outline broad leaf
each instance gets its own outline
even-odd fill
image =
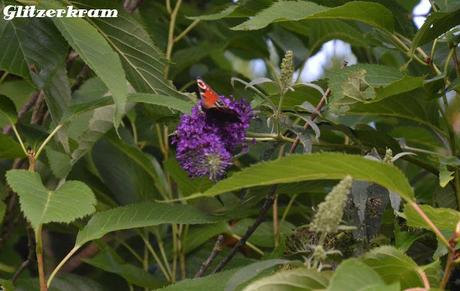
[[[41,225],[47,223],[51,222],[70,223],[76,219],[89,215],[95,211],[96,200],[93,193],[90,188],[81,182],[75,181],[68,181],[54,191],[45,188],[38,173],[24,170],[9,170],[6,175],[7,181],[10,186],[19,196],[21,209],[35,230]]]
[[[283,264],[289,263],[291,261],[279,259],[274,259],[272,260],[268,260],[256,262],[252,264],[246,266],[238,270],[228,281],[225,287],[225,291],[232,291],[236,290],[238,286],[254,278],[261,273],[266,270],[278,265]]]
[[[402,289],[418,287],[423,287],[423,283],[417,271],[418,265],[408,256],[401,251],[391,246],[381,246],[383,247],[376,248],[365,254],[363,259],[364,263],[374,269],[387,284],[394,283],[400,281]]]
[[[99,32],[112,47],[119,56],[126,72],[126,76],[128,80],[137,92],[153,93],[157,95],[177,96],[183,96],[174,87],[171,82],[164,78],[164,71],[166,60],[161,51],[153,43],[142,25],[132,16],[128,13],[120,6],[114,6],[113,1],[89,0],[72,1],[77,6],[88,9],[101,8],[118,8],[118,17],[109,19],[99,18],[88,18],[89,22],[93,23]]]
[[[21,50],[19,42],[14,29],[12,21],[6,21],[2,20],[0,23],[0,43],[5,44],[2,49],[2,55],[0,58],[0,69],[22,77],[28,79],[30,79],[29,71],[25,60],[24,55]]]
[[[124,71],[122,67],[121,62],[118,56],[112,49],[107,42],[96,29],[83,19],[79,18],[53,18],[54,23],[64,37],[79,55],[107,86],[112,94],[116,108],[114,122],[118,126],[125,111],[128,89]],[[62,8],[60,4],[53,1],[46,4],[45,8]]]
[[[86,242],[100,238],[106,234],[113,231],[165,224],[204,224],[217,222],[217,218],[207,215],[193,207],[189,205],[179,204],[173,204],[147,202],[143,203],[132,204],[97,213],[91,218],[86,226],[78,233],[76,241],[76,246],[81,246]]]
[[[298,269],[278,271],[274,274],[254,281],[243,289],[245,291],[255,291],[284,290],[298,290],[299,288],[303,290],[312,290],[325,289],[328,284],[328,277],[325,273],[321,273],[314,270],[310,270],[305,268],[298,268]]]
[[[384,285],[384,282],[378,273],[364,263],[354,258],[343,261],[335,271],[331,279],[329,286],[327,290],[330,291],[355,290],[365,290],[371,286],[378,285]]]
[[[400,170],[393,166],[364,158],[360,156],[340,154],[338,153],[319,153],[307,155],[293,155],[273,161],[260,163],[245,169],[224,180],[221,181],[203,193],[194,195],[191,197],[210,196],[214,196],[222,193],[250,187],[268,185],[314,180],[322,179],[333,180],[343,179],[346,175],[351,175],[353,179],[374,182],[392,191],[399,193],[401,197],[409,201],[414,199],[414,193],[405,176]]]
[[[202,277],[203,278],[189,279],[182,280],[175,284],[170,285],[160,290],[163,291],[185,291],[183,290],[192,291],[199,291],[208,290],[211,285],[214,290],[224,290],[226,283],[229,279],[234,274],[239,270],[237,269],[233,269]]]
[[[431,206],[427,205],[419,205],[419,206],[427,216],[441,231],[452,232],[455,230],[457,224],[460,220],[460,212],[453,209],[447,208],[435,208]],[[404,212],[408,225],[413,227],[424,228],[430,230],[431,229],[415,210],[411,206],[406,206]]]
[[[0,95],[0,119],[12,124],[15,124],[17,120],[17,114],[15,106],[13,102],[8,98],[2,95]]]
[[[309,19],[332,19],[355,20],[374,26],[387,31],[393,31],[393,17],[390,11],[382,5],[377,3],[357,1],[349,2],[341,6],[331,8],[318,5],[312,2],[296,1],[280,1],[273,4],[273,5],[257,14],[247,21],[232,28],[235,30],[255,30],[263,28],[274,22],[295,21]]]
[[[19,50],[15,54],[18,59],[22,57],[29,68],[29,73],[26,77],[30,76],[37,88],[44,90],[46,102],[51,115],[54,121],[58,123],[66,111],[71,98],[70,95],[70,87],[65,66],[65,62],[68,51],[68,46],[64,39],[60,36],[58,31],[50,20],[46,19],[28,18],[16,18],[10,21],[2,21],[7,23],[8,29],[13,29],[15,39],[10,35],[13,47],[17,42]],[[4,0],[5,5],[13,3],[8,0]]]
[[[2,159],[24,158],[25,154],[20,145],[10,137],[6,135],[0,134],[0,159]]]
[[[183,113],[189,114],[193,105],[191,102],[183,100],[173,96],[157,95],[153,94],[139,93],[128,94],[128,102],[141,103],[155,105],[169,108],[170,109],[176,110]]]

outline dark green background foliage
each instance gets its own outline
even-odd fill
[[[7,5],[36,5],[40,8],[54,9],[71,5],[77,8],[117,8],[118,18],[16,18],[10,21],[0,20],[0,284],[5,290],[113,290],[325,290],[401,290],[414,287],[457,290],[456,246],[460,233],[460,83],[460,2],[456,0],[432,0],[425,24],[418,29],[413,22],[416,0],[329,1],[211,0],[120,1],[88,0],[0,0],[1,9]],[[198,101],[195,79],[201,77],[221,94],[249,101],[256,114],[247,135],[248,151],[235,155],[232,167],[223,179],[214,183],[206,177],[190,178],[178,163],[172,141],[181,114],[188,114]],[[326,54],[325,66],[314,69],[323,74],[311,84],[307,63],[331,39],[349,43],[350,53]],[[241,238],[249,240],[230,257]],[[332,226],[325,231],[321,224]],[[247,235],[248,228],[256,231]]]

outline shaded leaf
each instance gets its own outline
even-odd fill
[[[0,159],[2,159],[24,158],[25,154],[20,145],[20,144],[15,141],[10,137],[6,135],[0,134]]]

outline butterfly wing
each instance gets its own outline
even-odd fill
[[[240,121],[238,114],[223,103],[219,96],[207,83],[200,79],[197,79],[197,84],[198,86],[203,108],[209,118],[216,121],[225,122],[236,122]]]

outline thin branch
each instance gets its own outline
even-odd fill
[[[170,15],[169,29],[168,32],[168,40],[166,52],[166,58],[168,62],[165,67],[164,73],[164,77],[168,79],[169,69],[169,62],[171,61],[171,57],[174,44],[174,30],[176,22],[177,15],[182,2],[182,0],[178,0],[175,6]]]
[[[412,201],[412,202],[409,203],[410,205],[428,225],[431,229],[444,245],[448,248],[450,248],[450,245],[448,241],[441,232],[428,217],[423,211],[417,203]]]
[[[230,252],[218,265],[213,272],[214,273],[219,272],[225,267],[227,263],[231,261],[231,260],[240,248],[245,245],[250,236],[253,234],[260,224],[264,221],[268,211],[271,207],[274,201],[277,188],[277,185],[273,185],[270,192],[265,199],[264,203],[260,210],[259,215],[253,224],[248,228],[246,232],[243,236],[233,247]]]
[[[209,267],[213,261],[222,250],[223,248],[224,237],[223,235],[219,235],[212,250],[212,251],[209,256],[202,264],[199,270],[195,275],[194,278],[197,278],[203,276],[206,271]]]

